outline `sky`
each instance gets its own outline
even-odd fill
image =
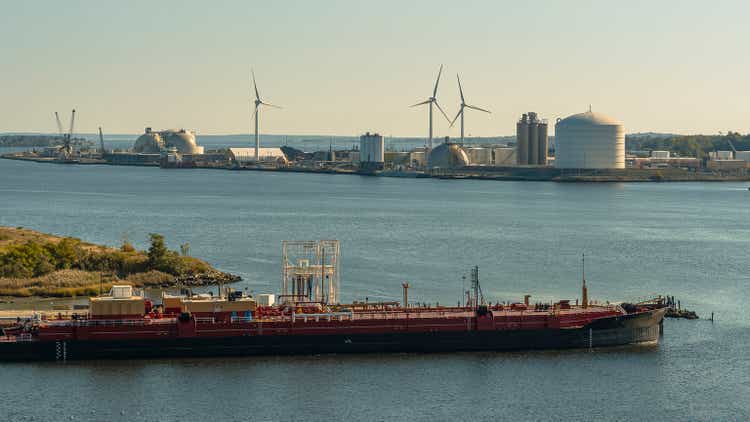
[[[466,111],[466,134],[474,136],[513,135],[519,115],[530,110],[551,121],[592,108],[622,121],[627,132],[712,133],[729,130],[750,133],[750,57],[748,53],[750,1],[562,1],[390,1],[321,0],[311,1],[22,1],[0,0],[0,132],[56,132],[53,111],[60,111],[66,127],[71,108],[77,109],[76,132],[94,133],[100,125],[106,133],[137,134],[145,127],[194,129],[200,134],[234,134],[250,132],[251,92],[249,73],[254,68],[262,99],[285,108],[262,110],[261,132],[279,134],[355,135],[373,130],[389,136],[427,136],[427,107],[408,107],[429,97],[440,65],[445,66],[436,98],[452,119],[460,104],[455,74],[460,73],[467,103],[491,110],[492,114]],[[435,114],[435,136],[458,136],[460,131]]]

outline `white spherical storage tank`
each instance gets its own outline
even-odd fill
[[[587,112],[573,115],[558,121],[555,126],[555,167],[573,169],[625,169],[625,142],[624,129],[621,123],[605,115],[589,111]]]

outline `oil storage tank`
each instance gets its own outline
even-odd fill
[[[590,111],[573,115],[558,121],[555,126],[555,142],[556,146],[555,167],[560,168],[585,169],[625,169],[625,141],[623,125],[618,121],[601,113],[597,113]]]

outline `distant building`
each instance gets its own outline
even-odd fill
[[[255,163],[255,147],[243,148],[245,147],[239,148],[233,147],[228,149],[228,159],[236,164],[241,165]],[[259,151],[259,158],[261,162],[267,162],[279,164],[287,164],[287,159],[281,148],[265,148],[261,147]]]
[[[709,159],[712,160],[733,160],[734,156],[733,151],[712,151],[710,152],[709,153]]]

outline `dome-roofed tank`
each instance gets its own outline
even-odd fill
[[[428,158],[428,168],[459,168],[469,165],[469,159],[467,154],[464,150],[461,145],[452,143],[448,137],[446,137],[445,142],[439,145],[430,151]]]
[[[196,144],[196,138],[193,132],[183,129],[174,129],[155,132],[149,127],[147,127],[144,134],[139,137],[136,141],[133,148],[134,152],[150,154],[159,153],[164,149],[175,148],[177,153],[184,154],[202,154],[204,149]]]
[[[153,132],[150,127],[147,127],[144,134],[139,137],[135,142],[133,149],[135,153],[152,154],[158,154],[164,145],[162,138],[158,132]]]
[[[558,121],[555,126],[555,168],[603,169],[625,169],[624,134],[624,129],[622,124],[616,120],[603,114],[590,111],[573,115]]]
[[[186,154],[195,154],[202,153],[201,148],[198,147],[194,133],[183,129],[174,129],[170,130],[167,130],[160,132],[165,146],[176,148],[179,153]]]

